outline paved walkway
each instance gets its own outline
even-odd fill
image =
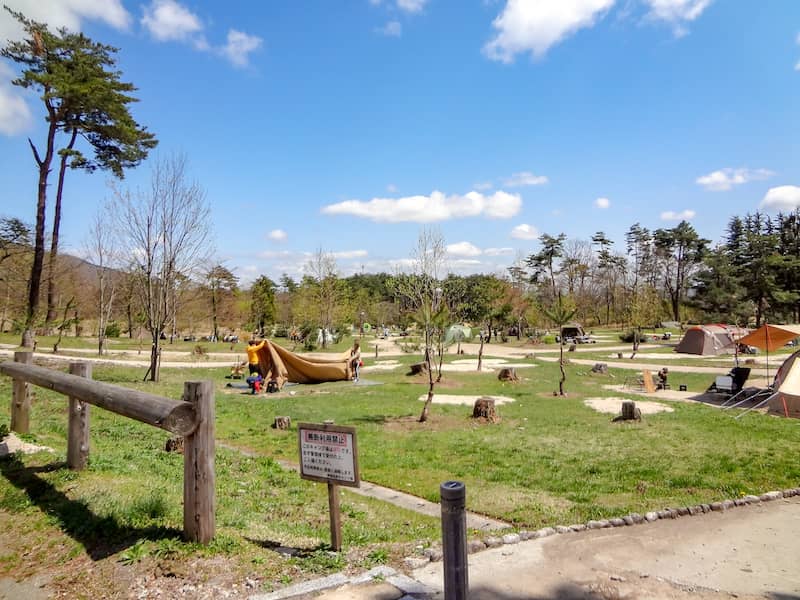
[[[700,599],[706,600],[770,598],[788,600],[800,597],[800,575],[796,559],[800,534],[800,498],[793,497],[708,513],[629,526],[561,534],[503,546],[469,555],[469,600],[607,600],[648,598],[676,600]],[[443,599],[442,562],[433,562],[404,575],[390,569],[353,579],[341,575],[270,594],[252,596],[253,600],[276,600],[282,598],[318,598],[322,600]]]

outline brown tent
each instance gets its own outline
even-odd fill
[[[349,380],[352,376],[349,358],[349,352],[337,358],[321,358],[302,357],[266,340],[265,344],[259,351],[259,363],[264,377],[267,381],[272,380],[277,381],[279,389],[287,382],[306,383],[319,383],[333,381]]]
[[[747,330],[725,325],[699,325],[690,328],[685,332],[675,351],[679,353],[684,353],[702,355],[716,355],[726,352],[734,352],[738,338],[747,333]]]

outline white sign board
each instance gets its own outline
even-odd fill
[[[360,487],[360,480],[358,469],[356,435],[355,428],[323,424],[310,424],[302,423],[298,425],[301,478],[315,481],[353,487]]]

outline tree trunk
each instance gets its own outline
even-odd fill
[[[564,383],[566,379],[566,375],[564,367],[563,346],[563,342],[560,345],[560,358],[559,363],[561,375],[561,378],[559,382],[559,396],[565,396],[564,389]]]
[[[480,345],[479,349],[478,358],[477,370],[479,373],[482,369],[482,358],[484,346],[484,337],[481,333],[480,338]]]
[[[419,418],[418,422],[422,423],[427,421],[429,413],[430,406],[432,402],[434,394],[434,386],[433,371],[431,361],[431,357],[430,346],[431,338],[429,330],[426,330],[426,337],[425,341],[426,345],[425,361],[427,365],[429,384],[429,388],[426,400],[423,407],[422,412]]]
[[[160,331],[155,331],[153,334],[153,341],[151,346],[149,376],[150,381],[158,383],[159,377],[158,369],[159,371],[159,357]]]
[[[40,159],[38,152],[32,142],[28,140],[39,169],[35,239],[34,254],[28,291],[28,297],[22,341],[22,346],[32,348],[34,344],[34,334],[33,330],[39,307],[39,299],[44,258],[44,240],[46,217],[47,182],[53,155],[54,142],[56,133],[55,116],[53,109],[48,104],[48,110],[50,114],[50,122],[48,130],[47,147],[44,159]]]
[[[68,152],[61,154],[54,212],[54,217],[48,266],[47,312],[46,315],[46,325],[49,329],[56,317],[56,310],[55,301],[56,291],[55,274],[58,251],[63,188],[67,163],[69,156]],[[71,139],[66,149],[71,151],[74,146],[77,136],[77,129],[73,129]]]
[[[128,325],[129,339],[133,339],[134,336],[133,331],[132,305],[130,297],[127,303],[126,311],[127,321]]]
[[[212,315],[213,335],[215,342],[218,338],[217,310],[217,303],[216,294],[214,288],[212,287],[211,295],[212,303]]]

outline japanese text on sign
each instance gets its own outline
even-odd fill
[[[304,478],[344,485],[359,486],[359,480],[357,469],[355,434],[354,428],[350,428],[331,426],[322,426],[318,429],[303,424],[299,425],[299,434],[301,474]]]

